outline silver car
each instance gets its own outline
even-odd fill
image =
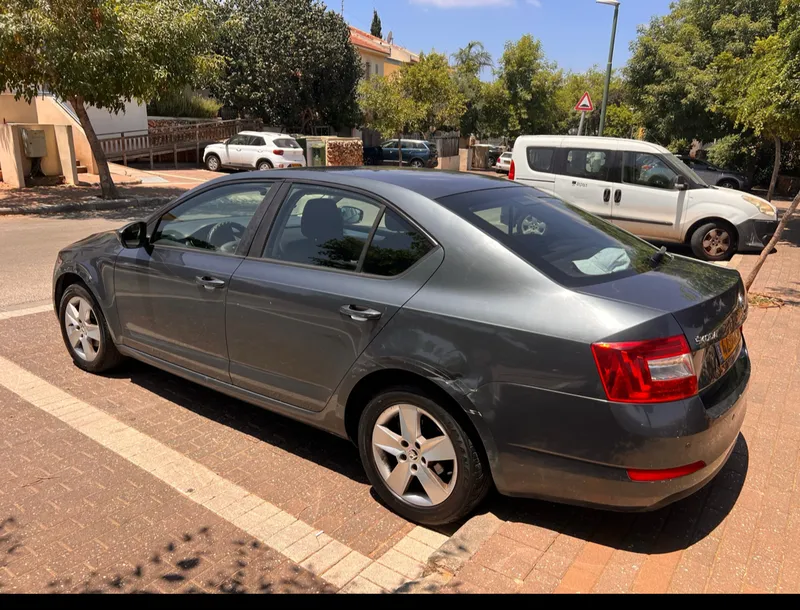
[[[704,160],[693,158],[686,155],[677,155],[680,159],[709,184],[711,185],[738,190],[748,191],[751,185],[749,179],[743,174],[730,170],[719,168]]]

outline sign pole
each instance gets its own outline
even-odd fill
[[[582,135],[584,124],[584,123],[586,112],[581,112],[581,116],[579,125],[578,130],[578,136]]]

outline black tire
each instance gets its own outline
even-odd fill
[[[256,168],[260,171],[263,171],[268,170],[273,168],[273,167],[272,163],[268,160],[260,160],[257,164]]]
[[[83,285],[75,283],[68,286],[62,296],[59,306],[59,323],[63,340],[71,357],[76,366],[88,372],[97,373],[108,371],[120,364],[123,358],[117,349],[110,334],[104,314],[91,293]],[[79,297],[90,303],[100,334],[100,341],[96,356],[93,360],[88,361],[78,354],[68,338],[65,319],[65,315],[68,304],[75,297]]]
[[[698,227],[693,233],[690,239],[690,244],[693,252],[696,257],[702,260],[709,261],[722,261],[729,260],[735,254],[737,247],[737,235],[735,229],[729,224],[723,221],[711,221]],[[723,246],[727,242],[727,248],[723,252],[719,252],[717,246]],[[711,250],[708,250],[707,239],[712,236]],[[718,242],[714,242],[712,232],[717,232]],[[718,234],[723,232],[727,237],[727,241]]]
[[[381,393],[372,399],[361,414],[358,432],[358,442],[361,459],[370,482],[381,499],[396,513],[409,521],[426,525],[439,525],[454,522],[466,516],[484,499],[492,484],[488,467],[471,437],[448,411],[415,387],[396,387]],[[399,404],[408,404],[421,408],[438,420],[444,429],[455,450],[458,475],[451,493],[446,499],[437,505],[425,507],[414,505],[402,499],[389,489],[377,467],[372,449],[372,432],[376,422],[386,409]]]
[[[728,188],[736,190],[740,190],[739,184],[736,180],[730,179],[724,179],[720,180],[717,186],[725,188]]]
[[[221,170],[222,166],[220,158],[215,154],[210,154],[206,156],[205,162],[205,166],[208,171],[216,172]]]
[[[419,159],[413,159],[410,163],[411,166],[415,168],[423,168],[425,165],[423,161]]]

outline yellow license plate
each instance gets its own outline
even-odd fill
[[[737,329],[736,331],[728,335],[719,342],[718,347],[723,362],[726,361],[735,354],[739,346],[741,339],[741,330]]]
[[[294,163],[290,164],[290,167],[301,167],[302,165],[298,163]]]

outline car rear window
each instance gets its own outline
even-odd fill
[[[440,203],[497,240],[553,280],[567,287],[577,287],[597,284],[649,271],[652,267],[649,258],[657,251],[654,246],[595,216],[530,187],[521,186],[517,188],[502,188],[458,194],[438,199]]]
[[[274,144],[278,147],[283,148],[301,148],[297,141],[292,138],[279,138],[274,140]]]

